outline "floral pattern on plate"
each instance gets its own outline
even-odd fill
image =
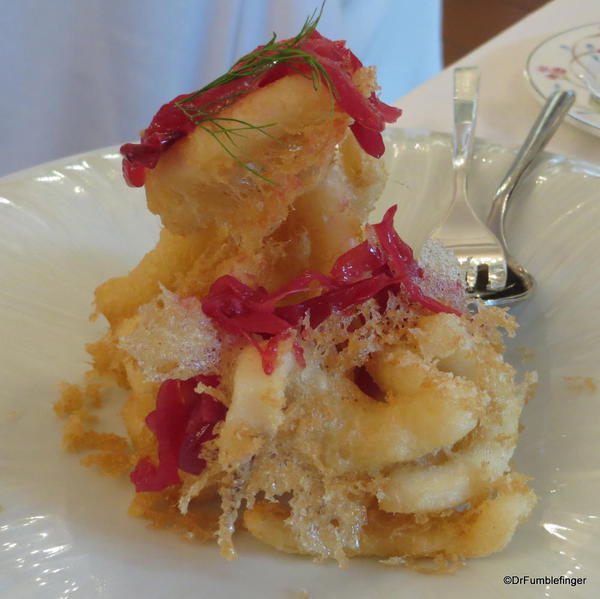
[[[600,82],[600,22],[574,28],[558,34],[544,41],[533,50],[528,58],[525,73],[532,87],[539,97],[544,100],[556,90],[575,90],[576,100],[568,115],[568,121],[595,135],[600,135],[600,100],[591,93],[589,83]]]

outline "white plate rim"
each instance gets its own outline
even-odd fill
[[[48,170],[59,167],[66,163],[84,159],[86,156],[104,154],[115,154],[116,148],[113,146],[90,152],[81,153],[62,159],[54,160],[35,167],[29,168],[7,176],[0,179],[0,183],[5,181],[8,183],[15,179],[27,178],[30,173],[42,170]],[[429,131],[414,131],[404,130],[403,133],[408,137],[414,134],[416,136],[429,136],[429,138],[442,138],[447,141],[450,138],[448,134]],[[487,140],[478,140],[480,145],[507,150],[514,152],[513,148]],[[588,165],[593,166],[596,171],[600,171],[600,166],[598,165],[577,159],[571,159],[579,165]],[[566,158],[562,156],[553,154],[546,154],[547,160],[560,160]],[[58,446],[56,451],[61,452]],[[503,587],[499,587],[499,592]],[[169,533],[160,533],[164,535]]]

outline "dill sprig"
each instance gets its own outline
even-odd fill
[[[242,78],[258,76],[278,64],[289,63],[291,68],[295,70],[294,65],[307,65],[310,69],[309,76],[297,68],[299,73],[312,79],[314,89],[318,91],[324,81],[330,93],[333,110],[335,100],[332,82],[324,67],[310,54],[302,50],[301,45],[315,30],[321,17],[325,2],[308,17],[297,35],[287,40],[278,41],[275,32],[265,45],[244,56],[236,62],[230,70],[199,90],[176,102],[177,107],[194,123],[213,137],[229,155],[248,171],[268,182],[277,185],[277,183],[267,178],[257,169],[242,160],[235,152],[237,146],[236,137],[244,137],[244,132],[257,131],[269,137],[268,127],[273,127],[276,123],[256,125],[237,119],[217,116],[219,111],[251,91],[238,90],[207,102],[198,106],[189,104],[208,91],[228,84]]]

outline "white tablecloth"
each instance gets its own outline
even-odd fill
[[[452,128],[452,70],[454,66],[479,66],[481,71],[480,98],[477,128],[477,136],[496,142],[513,145],[522,143],[541,106],[540,100],[533,93],[524,75],[525,62],[530,52],[541,42],[552,35],[572,27],[600,21],[600,0],[554,0],[505,31],[394,103],[405,111],[398,124],[403,127],[451,132]],[[600,163],[600,139],[565,122],[547,146],[548,151]]]

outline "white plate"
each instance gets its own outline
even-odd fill
[[[596,233],[600,215],[600,167],[548,154],[518,191],[509,220],[509,237],[517,257],[530,267],[540,283],[536,297],[517,311],[523,326],[515,345],[529,347],[535,355],[525,366],[539,370],[541,381],[537,396],[524,410],[525,429],[516,454],[517,468],[533,477],[540,504],[503,553],[471,562],[453,577],[433,577],[382,566],[374,560],[356,560],[348,571],[275,552],[253,540],[241,538],[237,563],[222,561],[215,546],[185,543],[169,532],[147,530],[143,521],[127,517],[126,510],[132,491],[128,482],[105,478],[79,466],[77,458],[60,449],[61,428],[51,409],[59,380],[78,381],[86,368],[83,344],[98,337],[104,325],[88,322],[93,288],[108,277],[126,272],[156,242],[158,222],[145,208],[142,191],[126,188],[120,176],[120,159],[114,148],[76,156],[21,172],[0,181],[0,383],[0,596],[15,598],[126,598],[290,598],[303,589],[313,598],[504,597],[516,592],[521,597],[593,597],[600,588],[600,481],[598,475],[600,396],[597,391],[569,390],[565,376],[595,376],[600,362],[600,241]],[[401,204],[396,223],[408,242],[419,244],[442,214],[450,196],[451,182],[449,138],[442,134],[394,131],[388,144],[389,183],[378,211],[395,201]],[[472,191],[482,212],[514,154],[512,150],[480,142],[473,167]],[[587,585],[576,587],[527,585],[506,590],[503,576],[587,576]]]
[[[592,100],[590,93],[580,76],[582,68],[593,68],[595,72],[600,69],[600,22],[574,28],[550,37],[535,48],[528,57],[525,74],[538,98],[543,101],[556,90],[575,90],[576,100],[567,117],[570,122],[582,129],[596,135],[600,135],[600,105]]]

